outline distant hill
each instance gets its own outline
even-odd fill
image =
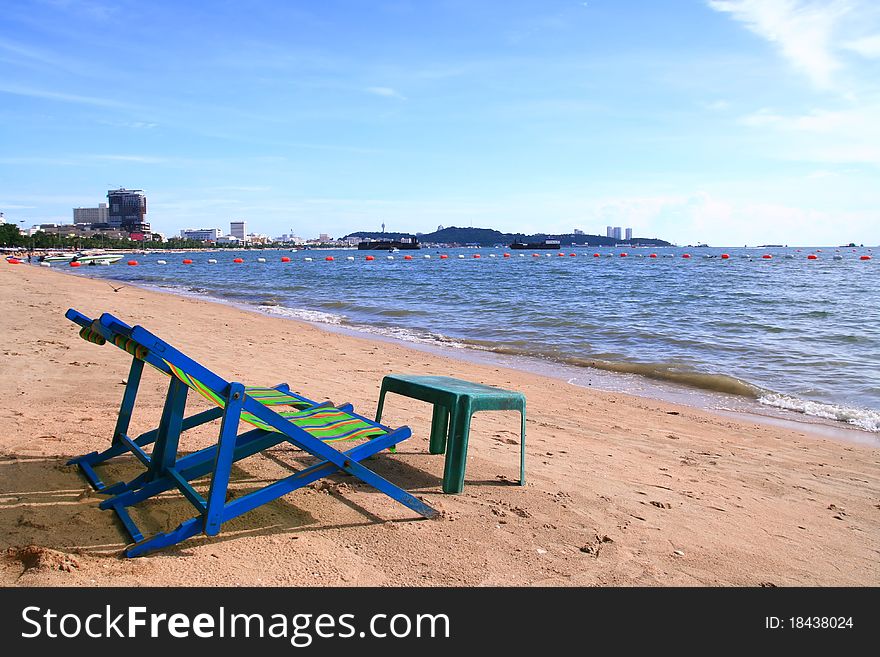
[[[492,246],[497,245],[508,245],[516,240],[523,242],[542,242],[547,239],[559,240],[564,247],[573,244],[595,246],[613,246],[620,241],[605,236],[581,234],[538,234],[528,235],[521,233],[503,233],[494,229],[449,227],[442,230],[419,235],[418,240],[422,243]],[[385,239],[398,240],[403,237],[416,237],[410,233],[388,232],[384,233],[362,231],[352,233],[347,236],[368,239]],[[654,238],[634,238],[629,242],[633,245],[650,246],[673,246],[669,242]]]

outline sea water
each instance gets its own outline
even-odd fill
[[[572,382],[599,380],[599,387],[614,387],[613,381],[654,382],[748,400],[760,405],[839,422],[870,432],[880,432],[880,249],[850,248],[622,248],[564,246],[561,251],[512,251],[504,248],[428,249],[391,253],[344,250],[271,251],[262,250],[137,254],[138,266],[126,266],[126,258],[110,267],[82,267],[70,272],[248,305],[270,314],[332,325],[420,344],[472,350],[581,373]],[[600,372],[624,377],[597,378]]]

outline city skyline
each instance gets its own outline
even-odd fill
[[[875,183],[880,154],[880,9],[866,0],[811,2],[796,0],[704,0],[674,4],[591,1],[322,3],[304,7],[264,0],[243,9],[91,0],[46,3],[12,0],[0,18],[0,112],[7,127],[0,162],[0,209],[11,224],[70,223],[71,207],[96,207],[102,190],[122,187],[146,190],[152,230],[172,236],[181,229],[220,226],[238,216],[268,235],[316,231],[339,235],[386,226],[388,231],[431,232],[437,224],[494,228],[500,231],[566,233],[576,228],[600,235],[604,225],[632,227],[635,235],[685,243],[739,244],[772,242],[826,245],[848,242],[875,244],[880,240],[880,194]]]

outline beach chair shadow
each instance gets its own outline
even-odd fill
[[[96,503],[102,498],[88,486],[84,485],[74,466],[67,465],[68,457],[0,458],[0,538],[0,552],[34,545],[68,553],[113,556],[120,554],[131,542],[123,523],[107,523],[105,514]],[[251,536],[285,534],[300,531],[317,522],[310,513],[285,500],[279,499],[266,504],[245,518],[234,519],[225,527],[222,535],[192,543],[219,542],[246,535]],[[182,496],[171,492],[149,501],[137,514],[139,523],[146,529],[157,532],[169,531],[178,518],[185,518],[191,507]],[[238,497],[258,488],[264,481],[237,467],[232,467],[229,489]],[[133,459],[122,458],[120,468],[131,467]],[[65,531],[59,532],[57,527],[64,527]]]
[[[110,342],[133,356],[110,448],[72,459],[97,491],[112,496],[100,503],[100,508],[114,510],[135,544],[124,552],[129,557],[177,544],[200,533],[216,537],[222,525],[292,492],[339,471],[347,473],[426,518],[438,515],[434,509],[362,463],[368,458],[411,437],[409,427],[393,429],[355,413],[351,405],[320,404],[292,392],[285,383],[272,388],[248,387],[222,378],[140,326],[131,327],[106,313],[95,321],[70,308],[65,317],[82,327],[79,337],[99,345]],[[314,457],[313,464],[240,496],[229,495],[232,464],[282,443],[287,443]],[[171,379],[158,427],[132,439],[127,433],[145,363]],[[141,528],[130,509],[175,489],[197,512],[172,529]],[[125,453],[138,459],[145,469],[134,478],[107,485],[94,468]],[[219,437],[215,445],[184,456],[178,452],[182,432],[220,419]],[[214,404],[213,408],[185,417],[187,392],[194,391]],[[242,421],[255,427],[239,435],[239,425]],[[334,447],[336,443],[356,445],[342,452]],[[208,476],[207,488],[193,484]],[[149,454],[144,448],[152,444]]]

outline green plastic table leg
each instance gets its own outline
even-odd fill
[[[449,427],[449,410],[440,404],[434,404],[433,411],[429,449],[430,454],[442,454],[445,452],[447,443],[447,435]]]
[[[523,407],[520,412],[521,416],[521,452],[520,485],[525,486],[525,461],[526,453],[525,432],[526,428],[525,415],[525,410]]]
[[[452,429],[451,429],[448,443],[444,470],[443,493],[457,494],[463,490],[465,474],[470,421],[472,416],[470,410],[455,409],[451,415],[450,421]]]

